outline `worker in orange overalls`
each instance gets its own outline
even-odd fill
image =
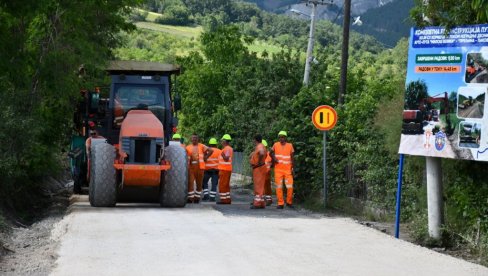
[[[222,151],[219,157],[219,162],[218,166],[219,172],[219,195],[220,199],[216,204],[231,204],[230,187],[230,180],[232,172],[232,164],[233,150],[230,146],[231,136],[228,134],[223,135],[221,143],[223,147]]]
[[[212,149],[200,143],[199,142],[199,138],[197,134],[193,134],[191,138],[191,144],[186,147],[187,156],[188,156],[189,167],[188,190],[188,203],[199,203],[201,197],[203,176],[203,171],[205,167],[204,159],[204,155],[208,154],[211,155],[213,151]],[[196,191],[195,188],[195,181],[196,183]]]
[[[265,182],[264,191],[264,196],[266,204],[266,206],[269,206],[273,203],[272,199],[271,178],[271,167],[273,166],[272,161],[272,159],[268,150],[267,153],[265,160],[265,163],[267,171]],[[263,139],[262,142],[266,149],[268,149],[268,145],[267,141]]]
[[[221,154],[221,150],[217,148],[217,139],[211,138],[209,141],[209,145],[214,152],[210,155],[205,155],[204,158],[205,164],[205,168],[203,180],[203,201],[209,200],[215,203],[216,199],[216,191],[218,183],[219,175],[218,165],[219,163],[219,157]],[[210,192],[208,186],[208,181],[211,180],[211,187]]]
[[[259,134],[254,137],[255,141],[255,149],[252,153],[250,159],[250,164],[253,170],[254,196],[253,204],[250,209],[261,209],[265,208],[266,204],[264,197],[264,193],[266,176],[268,173],[265,162],[265,159],[267,155],[267,151],[265,147],[262,143],[262,136]]]
[[[181,142],[181,138],[182,138],[180,134],[176,133],[172,136],[172,140],[175,141],[179,142],[181,147],[186,150],[186,146]]]
[[[278,135],[279,139],[279,142],[277,142],[273,145],[271,154],[273,161],[275,165],[275,174],[276,194],[278,203],[277,208],[282,210],[284,206],[283,191],[283,181],[287,190],[286,203],[288,207],[293,208],[293,177],[292,173],[293,169],[293,163],[294,149],[292,144],[287,142],[287,131],[280,131]]]

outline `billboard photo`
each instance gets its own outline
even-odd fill
[[[485,103],[488,90],[488,25],[458,26],[448,32],[442,27],[413,28],[411,32],[409,49],[401,139],[399,153],[411,155],[439,157],[471,160],[488,161],[488,116],[485,116]]]

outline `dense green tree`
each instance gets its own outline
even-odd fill
[[[417,81],[413,81],[407,84],[405,92],[405,109],[417,110],[422,99],[427,98],[428,96],[428,88],[424,80],[417,80]]]
[[[451,27],[458,25],[477,24],[488,23],[488,0],[457,1],[455,0],[429,0],[428,2],[421,0],[415,0],[416,7],[411,10],[411,16],[415,21],[417,26],[436,25],[441,25]]]
[[[122,30],[129,31],[135,27],[126,21],[131,6],[138,4],[138,0],[85,1],[33,0],[10,1],[0,0],[0,140],[12,142],[0,144],[0,196],[2,204],[13,206],[32,205],[29,195],[33,195],[43,178],[60,169],[59,160],[61,149],[65,149],[71,130],[72,104],[79,95],[79,89],[83,87],[90,88],[97,76],[97,69],[111,57],[111,49],[119,43],[118,33]],[[78,73],[82,64],[89,77],[81,77]]]

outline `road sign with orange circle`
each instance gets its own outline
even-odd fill
[[[317,107],[314,111],[312,115],[312,121],[315,127],[320,130],[325,131],[332,129],[336,124],[338,119],[337,112],[330,106],[326,105],[322,105]]]

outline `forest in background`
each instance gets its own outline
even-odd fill
[[[310,208],[319,208],[322,183],[321,158],[321,135],[310,123],[310,113],[317,105],[325,103],[337,107],[340,59],[341,27],[321,20],[318,24],[315,56],[319,63],[312,65],[311,86],[302,87],[304,59],[308,30],[307,22],[262,12],[252,4],[233,1],[211,0],[109,1],[102,5],[83,1],[24,1],[0,1],[0,90],[2,94],[0,105],[0,138],[11,143],[0,143],[0,195],[3,210],[15,210],[19,216],[28,220],[36,203],[36,195],[42,188],[42,179],[62,171],[71,132],[71,114],[80,88],[91,88],[103,81],[102,69],[105,62],[116,57],[180,63],[184,69],[178,88],[183,97],[181,130],[187,135],[195,131],[207,138],[228,132],[235,137],[234,146],[237,150],[250,151],[253,135],[259,132],[269,141],[274,141],[279,130],[286,129],[297,150],[297,199]],[[394,206],[403,96],[408,44],[407,40],[402,40],[392,49],[386,49],[373,38],[353,33],[350,45],[350,57],[346,103],[339,109],[339,123],[329,137],[328,151],[330,159],[331,207],[344,209],[351,197],[377,209],[386,210],[386,217],[374,219],[390,219]],[[485,163],[444,159],[443,164],[446,219],[444,246],[469,245],[482,262],[487,262],[488,233],[488,182]],[[406,161],[402,220],[410,225],[416,239],[423,244],[433,243],[427,237],[425,170],[424,158],[408,157]],[[159,13],[156,22],[192,26],[202,26],[202,34],[187,37],[151,30],[137,30],[126,20],[143,21],[149,14],[143,10]],[[413,9],[412,17],[424,11],[441,24],[451,24],[457,10],[455,4],[441,6],[451,12],[435,14],[435,10]],[[472,1],[482,6],[465,7],[472,16],[458,15],[458,24],[486,22],[486,18],[476,13],[487,1]],[[253,50],[248,46],[257,40],[281,47],[280,51]],[[88,71],[90,78],[78,78],[78,70],[82,63]],[[144,10],[129,9],[137,6]],[[441,5],[434,0],[431,5]]]

